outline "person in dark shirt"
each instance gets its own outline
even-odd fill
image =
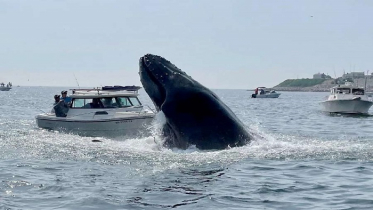
[[[112,100],[112,98],[104,98],[103,101],[103,105],[105,108],[112,107],[113,107]]]
[[[91,108],[101,108],[100,104],[99,103],[99,99],[97,98],[93,98],[92,103],[90,103]]]
[[[55,95],[54,97],[55,103],[54,101],[53,106],[51,112],[51,113],[55,113],[54,105],[55,107],[56,103],[57,105],[60,100],[60,95]]]
[[[55,104],[53,108],[56,115],[56,117],[66,117],[67,115],[68,110],[69,112],[69,107],[67,103],[66,104],[64,100],[59,100],[57,103],[57,98]]]

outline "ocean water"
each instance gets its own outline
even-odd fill
[[[196,209],[373,209],[373,116],[359,116],[331,115],[321,112],[318,102],[322,101],[328,93],[283,92],[279,99],[250,99],[251,92],[243,90],[214,90],[256,137],[249,145],[220,151],[201,151],[193,147],[186,150],[164,148],[161,144],[162,139],[157,133],[162,121],[162,115],[158,115],[153,125],[148,128],[155,132],[150,136],[129,139],[121,138],[100,138],[101,142],[92,142],[93,138],[44,130],[37,127],[35,121],[35,115],[50,110],[54,95],[67,88],[49,87],[14,87],[10,92],[0,92],[0,209]],[[153,105],[142,89],[139,96],[144,105]]]

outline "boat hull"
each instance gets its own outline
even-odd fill
[[[280,95],[280,93],[274,93],[270,94],[265,94],[259,95],[261,94],[256,95],[255,99],[256,98],[278,98]]]
[[[9,87],[0,87],[0,91],[8,91],[12,88]]]
[[[356,114],[367,114],[370,108],[373,104],[373,102],[364,100],[326,100],[328,101],[321,102],[322,108],[323,106],[323,111],[331,113],[337,113]]]
[[[51,116],[50,114],[41,114],[36,117],[36,120],[38,127],[51,130],[56,130],[64,132],[76,134],[84,136],[106,136],[110,137],[119,136],[132,136],[145,135],[149,132],[147,128],[151,123],[155,115],[142,115],[137,116],[122,118],[107,119],[93,120],[84,120],[70,119],[68,118]]]

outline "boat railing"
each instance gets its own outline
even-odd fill
[[[85,95],[90,94],[97,92],[98,95],[111,94],[111,93],[120,92],[125,92],[129,93],[138,94],[138,90],[142,87],[136,86],[105,86],[100,88],[100,87],[88,89],[69,89],[71,90],[73,94]]]

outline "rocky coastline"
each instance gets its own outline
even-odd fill
[[[307,87],[274,87],[271,89],[275,89],[276,91],[280,91],[297,92],[329,92],[330,90],[330,88],[327,89],[323,88]]]

